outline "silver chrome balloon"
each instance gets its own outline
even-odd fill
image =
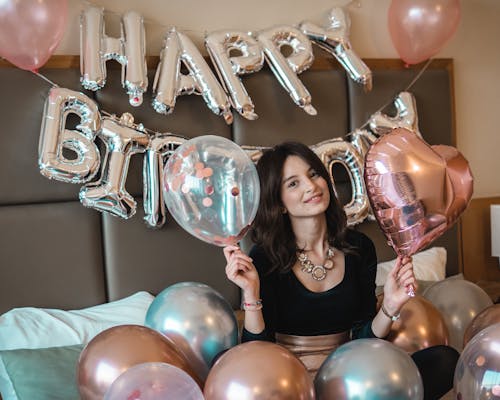
[[[105,35],[104,12],[102,7],[90,7],[85,9],[81,16],[81,47],[80,52],[81,66],[81,84],[87,89],[95,91],[101,89],[106,84],[106,60],[115,60],[122,65],[122,84],[129,96],[129,101],[132,106],[138,106],[142,104],[143,94],[147,89],[148,84],[146,58],[146,42],[144,24],[142,16],[136,12],[130,11],[123,15],[121,24],[122,36],[118,38],[112,38]]]
[[[181,137],[166,133],[159,133],[152,138],[144,156],[143,173],[143,195],[144,219],[147,226],[154,228],[159,228],[164,225],[166,218],[165,205],[163,195],[164,178],[163,171],[166,162],[173,153],[177,147],[187,140]]]
[[[450,335],[450,345],[460,352],[463,348],[463,340],[465,332],[467,328],[477,314],[493,304],[492,300],[482,288],[472,282],[463,279],[453,278],[439,281],[428,287],[423,293],[423,297],[430,301],[441,313],[443,316]]]
[[[196,372],[200,379],[204,381],[213,362],[220,353],[238,344],[238,329],[236,317],[230,304],[225,300],[223,296],[206,284],[195,282],[181,282],[168,287],[158,294],[151,304],[146,314],[145,325],[167,336],[185,356],[189,364]]]
[[[366,91],[372,90],[372,73],[370,69],[352,48],[349,38],[350,30],[350,18],[348,13],[341,7],[336,7],[330,10],[328,18],[328,25],[324,28],[307,21],[303,22],[299,25],[299,29],[311,39],[314,43],[334,56],[344,68],[352,80],[363,85]]]
[[[370,117],[369,122],[370,129],[375,133],[379,135],[382,135],[389,132],[393,129],[398,127],[405,128],[413,132],[422,139],[422,137],[418,127],[418,118],[416,101],[412,93],[408,92],[401,92],[394,101],[394,105],[396,109],[396,115],[392,117],[385,114],[379,111],[375,113]]]
[[[79,194],[80,200],[84,206],[115,215],[125,219],[132,217],[136,211],[136,200],[125,190],[125,185],[130,158],[134,154],[144,152],[149,142],[149,136],[140,130],[141,126],[134,125],[132,114],[124,113],[118,122],[115,118],[103,117],[102,128],[97,135],[106,144],[106,154],[100,179],[96,182],[90,183],[82,187]]]
[[[297,75],[310,68],[314,60],[312,45],[308,38],[302,32],[295,28],[288,26],[276,26],[258,33],[257,38],[264,50],[265,58],[276,77],[280,83],[287,91],[295,103],[307,113],[311,115],[316,115],[318,111],[311,105],[311,95]],[[292,49],[292,53],[286,57],[282,54],[281,49],[284,45]]]
[[[352,400],[362,399],[379,400],[420,400],[424,398],[422,379],[416,365],[408,354],[391,343],[381,339],[358,339],[349,342],[339,347],[324,361],[317,374],[314,381],[317,400],[329,400],[333,399]]]
[[[166,35],[156,72],[153,85],[153,107],[159,113],[167,114],[173,111],[177,96],[195,94],[201,95],[212,112],[223,117],[227,124],[231,124],[233,120],[230,103],[226,93],[207,63],[192,41],[182,33],[173,29]],[[180,72],[181,61],[189,71],[186,75]]]
[[[48,96],[45,103],[40,133],[38,155],[38,162],[41,174],[50,179],[72,183],[82,183],[90,181],[98,171],[100,160],[99,152],[94,142],[95,136],[100,128],[100,115],[96,103],[84,94],[60,87],[55,87],[50,89]],[[69,114],[75,114],[81,119],[75,130],[65,129],[66,120]],[[65,149],[70,151],[77,157],[70,159],[65,156]]]
[[[232,106],[244,117],[250,120],[254,120],[258,117],[254,110],[254,105],[241,80],[238,75],[248,74],[256,72],[262,68],[264,61],[264,56],[263,51],[259,43],[247,33],[238,31],[219,31],[210,33],[205,39],[205,44],[211,59],[215,67],[219,77],[231,101]],[[240,55],[234,56],[230,55],[233,50],[238,51]]]
[[[336,138],[327,140],[310,147],[320,158],[330,174],[333,185],[335,186],[335,182],[332,171],[333,164],[338,163],[342,165],[346,170],[350,179],[352,195],[351,200],[343,206],[350,226],[360,223],[366,218],[370,209],[369,202],[364,183],[363,173],[364,161],[361,155],[351,143],[347,142],[340,138]]]

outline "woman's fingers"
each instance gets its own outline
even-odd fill
[[[225,257],[227,262],[229,262],[229,260],[232,254],[241,249],[237,246],[233,245],[228,245],[223,248],[223,253]]]

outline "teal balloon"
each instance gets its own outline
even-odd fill
[[[339,347],[327,357],[319,369],[314,382],[317,400],[327,400],[331,399],[346,400],[422,400],[424,395],[421,377],[417,367],[409,355],[391,343],[380,339],[358,339],[347,343]]]
[[[260,199],[260,185],[257,171],[253,162],[244,150],[230,139],[212,135],[205,135],[188,140],[178,147],[165,164],[163,175],[163,198],[170,213],[179,225],[192,235],[208,243],[220,246],[235,244],[244,237],[255,217]]]
[[[238,326],[235,314],[231,306],[222,295],[209,286],[201,283],[193,282],[181,282],[168,287],[156,296],[147,311],[145,321],[146,326],[161,333],[171,340],[179,351],[184,355],[201,380],[205,380],[212,364],[217,356],[238,343]]]

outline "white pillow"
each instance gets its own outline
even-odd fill
[[[27,307],[13,309],[0,316],[0,350],[44,348],[88,343],[93,337],[104,330],[117,325],[131,324],[144,325],[146,313],[155,296],[143,291],[125,298],[115,301],[79,310],[66,311],[58,309],[47,309]],[[4,365],[0,357],[0,392],[4,400],[18,400]]]
[[[444,279],[446,274],[446,264],[447,256],[446,249],[442,247],[433,247],[424,251],[417,253],[412,256],[412,260],[414,269],[414,273],[417,280],[430,281],[438,281]],[[376,285],[378,286],[383,286],[391,269],[394,267],[395,260],[383,262],[377,264]]]

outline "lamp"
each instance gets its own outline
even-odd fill
[[[491,253],[493,257],[500,257],[500,204],[494,204],[490,206],[490,210],[491,214],[490,218],[491,222]],[[500,264],[500,258],[499,261]]]

